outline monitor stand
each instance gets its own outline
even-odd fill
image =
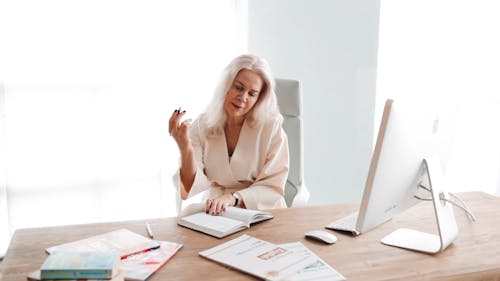
[[[432,196],[432,200],[435,212],[435,216],[438,228],[439,236],[433,234],[422,232],[416,230],[404,228],[399,229],[384,237],[380,242],[383,244],[407,249],[432,254],[437,253],[447,248],[458,236],[458,230],[453,211],[452,204],[445,200],[449,200],[449,195],[445,190],[443,173],[442,173],[439,159],[436,155],[424,159],[422,165],[424,172],[424,176],[427,176],[429,186]]]

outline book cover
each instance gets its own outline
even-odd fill
[[[46,251],[50,254],[56,251],[77,252],[92,252],[96,251],[101,252],[110,252],[119,254],[121,258],[147,250],[156,248],[160,246],[159,242],[133,232],[127,229],[120,229],[115,231],[110,232],[94,236],[84,239],[47,248]]]
[[[117,253],[105,252],[55,252],[50,255],[47,258],[40,269],[41,274],[40,275],[42,280],[47,279],[110,279],[118,273],[121,259]]]
[[[145,252],[132,255],[122,260],[122,263],[120,269],[125,271],[125,279],[129,281],[143,281],[147,279],[156,272],[172,258],[183,246],[182,244],[172,242],[160,241],[161,244],[159,248]]]
[[[111,279],[76,279],[79,281],[124,281],[125,279],[125,273],[123,270],[119,270],[117,274]],[[41,274],[40,270],[36,270],[27,276],[27,280],[32,281],[41,281]],[[75,281],[75,279],[44,279],[44,281]]]

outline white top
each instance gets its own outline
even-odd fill
[[[208,190],[207,198],[213,198],[237,191],[241,196],[245,204],[246,208],[259,210],[286,207],[283,195],[289,168],[289,160],[288,141],[279,119],[271,120],[252,127],[245,121],[242,127],[238,142],[231,157],[229,159],[225,134],[207,137],[203,114],[191,124],[190,136],[194,150],[197,164],[197,169],[194,181],[188,197],[193,196],[203,191]],[[178,189],[182,185],[178,170],[174,177],[174,183]]]

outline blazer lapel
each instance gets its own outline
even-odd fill
[[[214,137],[213,142],[213,147],[211,150],[210,161],[215,161],[218,163],[213,163],[212,167],[217,167],[213,172],[217,174],[218,183],[222,185],[230,185],[234,182],[234,178],[229,163],[229,159],[226,140],[225,134],[224,134]]]
[[[252,129],[247,125],[246,121],[245,121],[241,130],[239,138],[231,159],[230,164],[231,175],[235,181],[246,181],[251,180],[251,175],[248,174],[252,169],[250,168],[256,164],[255,157],[257,157],[256,144],[256,138],[252,134],[254,133]]]

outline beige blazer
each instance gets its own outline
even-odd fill
[[[247,209],[262,209],[283,208],[287,206],[284,200],[284,187],[287,179],[289,167],[289,156],[287,136],[281,126],[281,122],[277,119],[252,127],[245,121],[241,130],[238,142],[230,159],[228,155],[225,133],[215,136],[207,136],[203,115],[191,123],[190,136],[195,153],[197,168],[193,185],[189,193],[188,198],[206,190],[205,199],[212,198],[237,191],[241,195]],[[174,177],[174,183],[177,189],[183,188],[178,169]]]

